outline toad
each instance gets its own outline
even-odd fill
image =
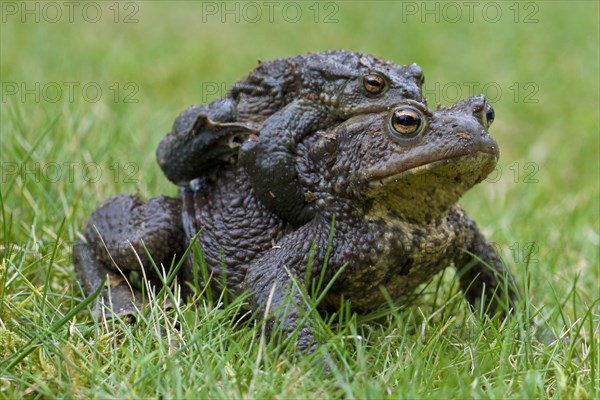
[[[181,186],[197,187],[212,177],[221,164],[238,155],[258,198],[274,213],[297,226],[304,224],[313,217],[314,211],[310,204],[312,200],[298,183],[296,171],[295,154],[297,145],[308,133],[333,126],[355,115],[386,110],[397,101],[404,99],[423,101],[421,86],[424,80],[422,70],[416,64],[401,66],[371,55],[341,50],[336,50],[278,59],[262,63],[245,77],[233,85],[227,95],[206,105],[192,106],[180,114],[171,131],[160,144],[157,150],[157,160],[168,179]],[[264,175],[270,177],[268,184],[262,179]],[[236,126],[240,129],[227,129]]]
[[[144,248],[167,269],[180,258],[189,245],[185,230],[202,231],[196,236],[211,278],[208,283],[197,265],[184,264],[180,273],[181,281],[208,284],[215,290],[228,290],[233,297],[249,291],[249,306],[260,315],[268,311],[268,320],[289,332],[299,328],[297,349],[312,352],[317,344],[300,295],[290,283],[294,279],[306,286],[321,281],[321,289],[330,286],[318,306],[320,310],[336,310],[343,298],[359,314],[387,305],[387,297],[398,302],[447,266],[455,266],[467,300],[474,304],[483,298],[492,314],[509,308],[518,294],[513,279],[488,241],[457,202],[462,194],[481,181],[494,169],[499,155],[498,145],[487,131],[496,115],[483,96],[478,95],[434,111],[418,100],[402,100],[386,111],[355,116],[328,130],[309,135],[297,145],[295,160],[299,186],[313,197],[314,217],[300,228],[273,213],[259,200],[246,170],[238,159],[215,170],[213,179],[197,190],[184,189],[180,198],[157,197],[144,202],[136,196],[121,195],[106,201],[94,212],[83,233],[85,239],[74,248],[75,269],[86,292],[96,290],[107,274],[111,282],[112,305],[115,312],[129,312],[141,294],[135,289],[132,293],[120,273],[145,269],[144,274],[151,277],[153,270]],[[185,207],[194,207],[191,214],[181,213]],[[231,136],[239,127],[229,126]]]

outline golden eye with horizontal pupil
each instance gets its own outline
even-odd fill
[[[417,136],[422,132],[425,122],[422,113],[416,109],[411,107],[404,107],[396,110],[392,113],[389,123],[390,124],[391,132],[394,137],[402,140],[405,139],[411,139]]]
[[[378,74],[371,73],[373,74],[368,74],[363,77],[363,86],[368,93],[373,94],[379,94],[383,92],[386,88],[386,81],[384,77]]]
[[[490,104],[486,104],[486,123],[487,127],[491,126],[495,118],[495,112],[493,108]]]

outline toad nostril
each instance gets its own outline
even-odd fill
[[[486,100],[484,95],[480,94],[476,95],[471,98],[471,107],[474,114],[479,112],[483,110],[485,108]]]

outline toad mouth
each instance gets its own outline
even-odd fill
[[[457,176],[465,174],[479,175],[483,175],[483,179],[488,175],[496,164],[498,159],[497,153],[485,151],[477,151],[479,152],[463,154],[436,160],[412,167],[408,169],[403,169],[400,165],[398,169],[393,166],[385,174],[377,171],[367,175],[371,181],[377,181],[384,185],[391,183],[397,182],[411,176],[423,175],[429,172],[443,169],[447,165],[452,164],[457,165],[456,172]],[[465,161],[463,163],[458,163],[459,158]]]

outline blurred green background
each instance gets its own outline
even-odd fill
[[[98,326],[88,315],[55,323],[78,304],[81,295],[73,274],[71,247],[93,210],[104,199],[118,193],[140,193],[144,198],[178,192],[162,175],[153,153],[179,112],[191,104],[205,103],[222,95],[261,60],[339,48],[371,53],[401,64],[417,62],[426,74],[425,93],[432,108],[482,91],[496,110],[496,119],[490,131],[500,145],[501,157],[497,170],[462,199],[463,205],[497,247],[521,284],[529,281],[529,303],[542,312],[532,318],[549,330],[572,339],[534,351],[532,365],[517,340],[495,338],[493,329],[482,328],[484,340],[463,347],[471,325],[461,326],[458,340],[448,330],[447,346],[438,351],[438,337],[449,325],[428,340],[401,330],[403,348],[379,356],[372,368],[359,362],[340,385],[350,392],[330,391],[331,385],[313,379],[317,391],[299,392],[305,397],[366,397],[368,393],[413,393],[417,396],[482,396],[528,398],[549,394],[567,399],[597,395],[600,259],[600,166],[599,97],[600,1],[449,2],[377,1],[228,2],[108,1],[93,2],[0,1],[0,255],[0,369],[4,353],[14,355],[29,340],[36,351],[0,380],[0,396],[19,397],[25,394],[125,397],[177,397],[169,390],[189,387],[186,376],[209,381],[220,390],[209,397],[253,397],[254,377],[258,383],[258,397],[286,391],[296,379],[293,370],[283,381],[277,369],[265,374],[234,354],[238,370],[212,371],[192,353],[190,360],[160,358],[155,367],[143,357],[113,344],[112,329],[118,337],[129,327]],[[161,343],[151,335],[136,331],[146,344],[142,352],[150,355]],[[368,344],[387,343],[394,338],[372,336]],[[239,392],[229,384],[240,372]],[[162,363],[181,366],[166,373]],[[79,367],[89,350],[96,355]],[[479,350],[478,367],[469,360]],[[81,346],[78,341],[89,335],[91,343]],[[132,333],[130,343],[139,344]],[[352,381],[354,389],[342,386]]]
[[[225,94],[226,89],[262,60],[324,50],[342,48],[375,54],[400,64],[416,62],[426,71],[425,93],[432,108],[438,102],[445,104],[484,91],[497,112],[491,132],[501,147],[501,161],[495,175],[464,197],[464,206],[501,249],[519,276],[531,249],[532,297],[542,303],[550,294],[548,282],[566,291],[577,275],[580,287],[594,293],[598,280],[599,210],[599,5],[598,1],[470,2],[307,1],[303,2],[150,2],[26,2],[3,1],[1,12],[0,62],[2,86],[1,125],[2,194],[5,208],[12,219],[12,230],[4,230],[4,241],[22,244],[55,239],[62,220],[66,218],[65,238],[72,241],[100,200],[120,192],[140,192],[144,197],[176,193],[176,189],[163,177],[154,159],[154,150],[180,111],[191,104],[204,103]],[[68,272],[71,267],[67,252],[57,263]]]

